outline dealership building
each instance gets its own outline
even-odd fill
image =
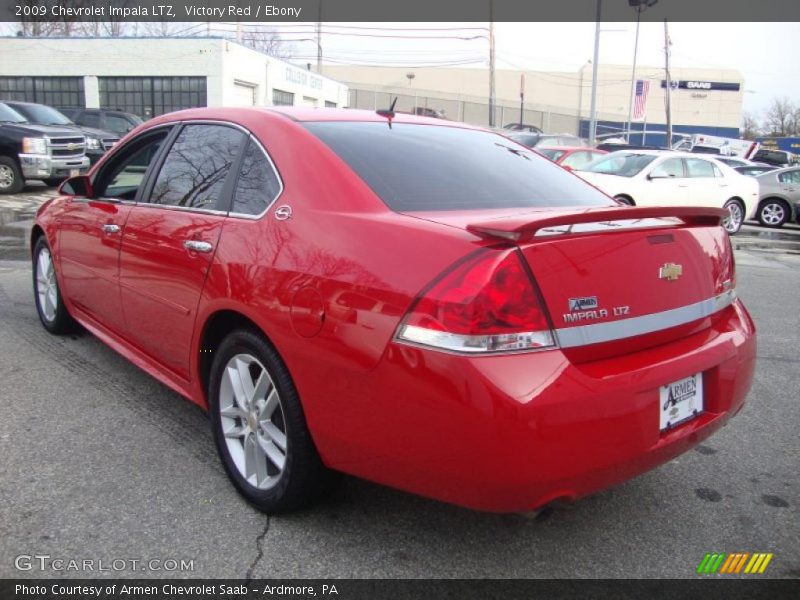
[[[398,110],[410,110],[417,106],[425,112],[436,111],[448,118],[484,125],[489,123],[488,93],[489,89],[489,71],[485,68],[408,68],[353,66],[325,66],[325,74],[347,84],[350,90],[350,107],[371,109],[386,107],[394,96],[398,97]],[[591,100],[592,66],[588,61],[582,68],[571,72],[497,70],[495,76],[495,125],[509,123],[523,121],[540,127],[547,132],[579,134],[588,138]],[[739,71],[723,69],[672,68],[671,112],[674,132],[738,137],[741,120],[744,82]],[[631,66],[599,65],[598,70],[597,100],[598,134],[612,134],[625,130],[631,99]],[[647,136],[633,135],[632,143],[664,144],[666,124],[665,100],[666,84],[663,67],[638,66],[635,78],[647,83],[642,116],[632,120],[631,129],[640,131],[646,128]]]
[[[348,90],[346,86],[329,78],[222,38],[33,38],[7,37],[0,40],[0,98],[36,102],[58,107],[114,108],[148,118],[176,110],[201,106],[276,106],[343,107],[348,103]]]

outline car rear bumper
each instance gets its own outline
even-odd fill
[[[328,415],[309,406],[309,420],[323,459],[334,468],[415,493],[480,510],[510,512],[530,510],[557,499],[576,499],[654,468],[689,449],[716,431],[741,409],[752,380],[755,364],[756,341],[754,324],[738,300],[719,315],[712,327],[676,341],[628,354],[576,365],[558,350],[484,357],[466,357],[393,343],[379,366],[349,389],[353,402],[342,402]],[[659,387],[699,372],[703,373],[704,413],[667,432],[659,431]]]

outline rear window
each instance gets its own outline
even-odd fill
[[[505,208],[530,208],[572,206],[607,206],[612,204],[608,197],[569,173],[533,152],[499,135],[483,131],[450,127],[394,123],[391,128],[385,122],[313,122],[304,124],[352,168],[393,211],[436,211]]]

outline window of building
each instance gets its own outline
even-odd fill
[[[328,101],[325,101],[325,107],[328,108],[337,108],[337,103]]]
[[[250,140],[243,159],[239,175],[236,184],[231,212],[248,215],[258,215],[264,212],[280,193],[281,185],[277,175],[271,164],[263,152],[254,141]]]
[[[294,94],[290,92],[283,91],[278,89],[273,89],[272,99],[274,106],[294,106]]]
[[[84,81],[82,77],[0,77],[0,99],[40,103],[55,107],[85,107]]]
[[[167,113],[188,108],[203,107],[207,105],[207,82],[205,77],[99,77],[100,106],[135,114],[147,119]]]
[[[189,125],[181,131],[168,153],[153,188],[150,201],[156,204],[184,207],[216,209],[227,176],[233,163],[237,157],[244,137],[243,133],[230,127],[215,125]]]

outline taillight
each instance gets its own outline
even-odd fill
[[[518,249],[481,250],[446,273],[421,295],[399,326],[396,339],[456,352],[474,353],[524,351],[555,346],[551,325],[540,296]]]

